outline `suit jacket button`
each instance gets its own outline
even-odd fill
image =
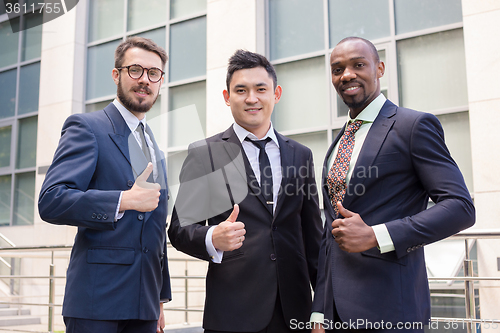
[[[275,254],[271,254],[270,257],[271,260],[274,261],[276,260],[276,258]]]
[[[102,218],[102,214],[98,214],[97,217],[98,221],[99,220]]]
[[[105,214],[102,216],[103,220],[106,220],[108,218],[107,214]]]
[[[407,248],[407,253],[410,253],[412,251],[411,248]]]
[[[94,213],[92,215],[92,219],[95,219],[97,215],[98,214]]]
[[[274,231],[278,230],[277,229],[277,226],[273,226],[272,229]]]
[[[131,188],[134,184],[134,182],[130,180],[127,181],[127,186]]]
[[[146,247],[144,247],[143,250],[144,253],[146,253],[150,250]]]
[[[144,215],[143,214],[139,214],[137,218],[138,218],[138,220],[142,221],[144,219]]]

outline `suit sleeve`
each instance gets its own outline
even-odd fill
[[[308,173],[306,178],[305,185],[307,190],[302,207],[301,218],[306,258],[307,259],[309,275],[312,287],[315,289],[316,285],[318,266],[318,257],[321,238],[322,223],[318,200],[318,191],[314,174],[314,166],[312,153],[310,150],[307,162],[307,167]]]
[[[115,228],[114,219],[121,191],[105,191],[89,188],[93,176],[96,169],[98,154],[98,145],[95,134],[92,129],[81,115],[72,115],[66,121],[63,127],[60,141],[52,163],[47,173],[40,193],[38,205],[41,218],[49,223],[105,230],[111,230]],[[100,214],[103,218],[95,219]]]
[[[443,130],[437,118],[433,114],[424,113],[414,121],[410,139],[410,145],[412,164],[421,184],[435,205],[430,208],[412,216],[387,222],[386,225],[393,241],[397,256],[402,257],[413,250],[422,246],[445,238],[473,225],[475,221],[475,210],[469,192],[466,187],[463,177],[458,167],[452,158],[445,144]]]
[[[189,149],[188,155],[183,165],[179,178],[180,184],[179,191],[173,211],[170,226],[168,230],[168,234],[171,244],[178,250],[197,258],[209,261],[210,257],[206,249],[205,238],[207,232],[209,228],[206,224],[206,220],[199,220],[199,216],[204,215],[199,212],[207,212],[209,209],[209,198],[205,195],[198,195],[201,193],[207,193],[208,184],[206,175],[211,171],[206,169],[205,161],[210,160],[207,155],[205,160],[197,155],[201,154],[205,154],[204,146],[196,147],[191,145]]]

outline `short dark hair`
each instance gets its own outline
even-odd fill
[[[163,70],[168,59],[166,51],[161,47],[156,44],[153,40],[142,37],[133,36],[135,37],[129,37],[118,46],[115,51],[115,68],[122,67],[123,63],[123,59],[127,50],[135,47],[143,49],[147,51],[153,52],[157,54],[161,58],[162,64],[162,68]]]
[[[266,70],[273,81],[274,89],[276,89],[277,85],[277,76],[274,68],[267,58],[260,54],[240,49],[239,48],[229,59],[229,61],[226,79],[226,83],[228,94],[230,90],[230,83],[233,75],[235,71],[243,69],[248,69],[258,67],[262,67]]]
[[[347,37],[341,40],[337,45],[339,45],[345,42],[350,41],[354,41],[356,40],[364,42],[367,46],[368,45],[371,50],[375,60],[378,64],[380,62],[380,58],[377,50],[373,43],[366,39],[359,37],[353,36],[349,36],[351,37]]]

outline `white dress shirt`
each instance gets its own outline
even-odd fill
[[[252,133],[248,131],[236,123],[232,124],[235,133],[238,138],[247,157],[251,167],[260,185],[260,174],[259,157],[260,149],[258,148],[252,143],[245,140],[247,137],[252,140],[263,140],[269,137],[272,140],[264,147],[269,159],[273,178],[273,212],[275,211],[282,178],[281,156],[280,153],[279,144],[271,122],[268,132],[264,137],[259,139]],[[214,263],[219,263],[222,261],[223,253],[224,252],[214,248],[212,241],[212,236],[215,226],[212,226],[207,232],[205,240],[206,248]]]
[[[139,134],[135,130],[141,121],[145,130],[147,125],[146,120],[146,113],[143,119],[139,120],[136,116],[129,111],[115,98],[112,103],[118,110],[125,121],[131,132],[134,136],[141,149],[142,149],[142,143]],[[156,157],[154,149],[154,145],[148,133],[144,130],[145,139],[149,149],[153,166],[153,178],[156,180],[158,177],[158,170],[156,161]],[[119,198],[115,217],[115,221],[116,221],[122,218],[125,212],[119,212],[123,191],[122,191]]]

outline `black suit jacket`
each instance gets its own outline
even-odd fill
[[[190,146],[189,154],[184,163],[180,177],[181,184],[168,233],[172,245],[183,252],[210,262],[206,282],[206,299],[203,325],[205,329],[236,332],[260,331],[270,322],[279,290],[280,300],[286,321],[293,319],[308,321],[311,307],[311,285],[315,285],[317,270],[317,262],[321,232],[321,221],[311,151],[304,146],[277,133],[280,148],[283,173],[281,189],[274,216],[268,211],[264,199],[255,185],[255,177],[234,130],[230,128],[224,132]],[[210,226],[218,224],[227,219],[231,211],[233,202],[239,203],[240,211],[237,220],[245,223],[246,237],[242,247],[234,251],[225,252],[221,264],[212,263],[205,247],[205,235]],[[208,221],[195,219],[200,217],[193,209],[209,212]],[[228,167],[229,162],[243,163],[240,169]],[[192,189],[187,183],[194,178],[200,180]],[[242,182],[231,181],[242,176]],[[217,175],[223,168],[225,175]],[[239,155],[243,157],[240,161],[235,157]],[[206,174],[213,175],[202,180]],[[246,195],[241,196],[242,189]]]
[[[326,221],[320,252],[318,280],[312,311],[324,313],[328,322],[334,319],[334,306],[343,322],[356,321],[360,319],[374,323],[423,322],[427,325],[430,318],[430,299],[423,246],[454,234],[474,224],[475,210],[461,173],[445,145],[443,129],[434,115],[398,107],[387,100],[370,128],[354,168],[343,204],[348,210],[358,213],[369,226],[385,223],[396,250],[382,254],[376,247],[360,253],[348,253],[341,250],[332,236],[332,222],[336,216],[329,198],[326,180],[328,169],[328,158],[344,131],[339,134],[329,149],[324,163],[323,188]],[[427,210],[429,197],[436,204]]]

